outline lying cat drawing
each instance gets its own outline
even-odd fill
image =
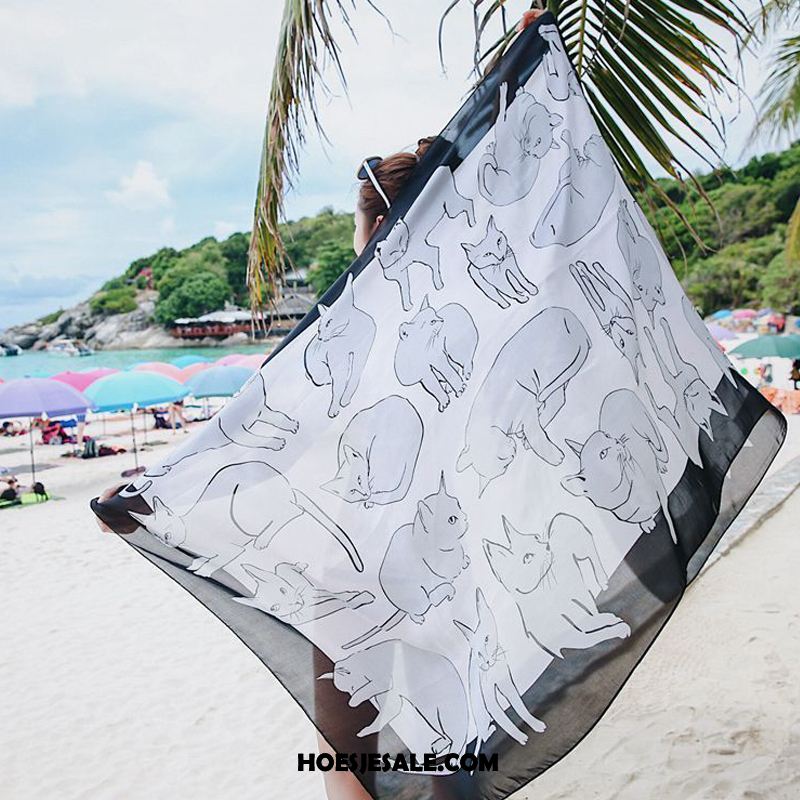
[[[487,297],[502,308],[507,308],[511,305],[510,300],[523,304],[538,293],[538,288],[524,274],[518,265],[516,258],[509,245],[506,235],[498,229],[492,216],[490,216],[484,238],[475,244],[461,243],[469,263],[467,271],[475,284]]]
[[[503,475],[515,458],[517,441],[553,466],[562,463],[564,453],[548,437],[546,429],[565,404],[567,384],[577,375],[587,358],[591,344],[585,329],[574,313],[564,308],[552,307],[540,312],[519,329],[502,347],[479,390],[470,413],[465,432],[465,445],[458,458],[456,468],[460,472],[472,467],[479,476],[479,497],[491,481]]]
[[[332,396],[327,416],[334,418],[350,403],[357,388],[368,358],[376,333],[376,324],[370,315],[355,305],[352,273],[348,275],[347,280],[341,295],[329,309],[320,303],[317,308],[320,316],[317,334],[306,347],[304,358],[307,375],[316,386],[330,386]]]
[[[545,81],[549,93],[556,101],[564,101],[580,93],[579,82],[565,51],[558,29],[555,25],[540,25],[539,30],[540,36],[548,43],[549,47],[543,58]]]
[[[630,273],[634,299],[640,301],[648,313],[651,325],[655,325],[655,310],[657,306],[666,304],[662,287],[662,275],[657,252],[649,238],[640,234],[628,207],[628,200],[622,199],[619,204],[617,218],[617,241]]]
[[[483,539],[484,550],[494,575],[515,600],[527,635],[553,657],[563,657],[564,649],[586,649],[606,640],[627,638],[630,634],[630,627],[613,613],[598,611],[596,597],[607,587],[608,579],[599,557],[591,532],[575,517],[565,514],[556,514],[544,534],[526,534],[519,531],[504,517],[505,544]]]
[[[717,366],[735,389],[737,385],[735,377],[735,368],[721,349],[710,333],[707,327],[694,308],[686,295],[682,295],[682,302],[684,315],[698,339],[705,344]]]
[[[456,668],[446,657],[411,645],[397,639],[391,639],[371,646],[337,661],[332,672],[320,675],[318,680],[331,679],[338,690],[350,694],[349,706],[354,708],[369,700],[378,707],[378,712],[373,722],[362,729],[357,735],[363,737],[378,733],[404,711],[414,710],[426,725],[417,726],[420,738],[406,743],[412,752],[432,752],[438,755],[463,752],[468,729],[468,711],[465,690]]]
[[[365,508],[397,502],[405,497],[412,482],[423,438],[423,423],[417,411],[407,399],[396,395],[392,395],[354,415],[340,437],[337,454],[338,469],[335,477],[320,487],[350,503],[363,503]]]
[[[383,622],[343,646],[345,650],[360,645],[379,633],[391,630],[408,616],[415,624],[422,624],[429,609],[455,597],[454,582],[470,562],[460,542],[468,529],[468,520],[457,499],[447,492],[442,472],[438,491],[419,502],[413,522],[402,526],[392,535],[379,571],[379,581],[386,597],[397,610]]]
[[[347,534],[305,494],[293,488],[282,474],[266,463],[259,461],[246,461],[227,465],[215,471],[192,501],[181,511],[173,510],[157,496],[153,497],[151,514],[130,513],[135,520],[166,546],[182,549],[197,556],[188,569],[198,575],[209,576],[217,570],[225,568],[242,554],[249,544],[262,551],[283,527],[303,514],[307,514],[326,530],[344,549],[356,570],[363,571],[363,563],[355,546]],[[145,485],[139,491],[146,491],[149,487]]]
[[[567,146],[569,154],[559,172],[559,184],[541,215],[529,239],[534,247],[542,248],[554,245],[571,246],[586,236],[598,223],[614,189],[616,174],[611,154],[599,134],[591,135],[584,145],[583,151],[573,147],[569,132],[564,130],[561,137]]]
[[[239,604],[255,608],[293,625],[299,625],[324,618],[345,609],[356,609],[374,602],[374,595],[367,591],[331,592],[316,586],[306,575],[307,564],[281,562],[271,571],[249,564],[242,564],[242,570],[255,581],[254,597],[232,597]]]
[[[428,240],[430,236],[444,221],[456,219],[462,213],[466,215],[468,225],[473,226],[475,222],[473,201],[462,196],[457,190],[451,170],[446,166],[440,166],[434,172],[420,195],[405,216],[396,222],[384,240],[375,245],[375,254],[386,279],[397,282],[400,292],[402,305],[405,312],[413,308],[409,270],[413,264],[423,265],[430,270],[434,288],[438,290],[444,286],[440,268],[439,248]]]
[[[628,362],[634,374],[637,384],[639,383],[639,365],[646,366],[643,359],[633,304],[630,296],[615,278],[596,260],[590,267],[583,260],[569,265],[570,272],[595,315],[604,333]]]
[[[563,121],[559,114],[553,114],[522,87],[518,89],[512,103],[508,103],[508,84],[504,83],[499,86],[499,113],[494,127],[495,137],[480,160],[478,167],[478,188],[481,195],[495,206],[506,206],[519,200],[529,193],[537,178],[541,159],[552,149],[557,149],[561,146],[554,140],[553,129]]]
[[[648,396],[659,420],[673,433],[690,460],[698,466],[702,466],[699,441],[699,434],[701,430],[713,441],[713,433],[711,422],[712,411],[727,416],[727,411],[716,394],[702,380],[696,367],[684,360],[677,348],[668,321],[662,317],[661,324],[673,367],[669,366],[662,356],[649,329],[646,333],[656,358],[663,378],[672,391],[675,401],[674,408],[658,405],[649,386],[645,385]]]
[[[267,389],[263,374],[259,370],[241,390],[239,403],[235,412],[230,412],[223,407],[197,441],[203,443],[203,447],[186,451],[186,447],[180,448],[170,462],[145,470],[145,478],[160,477],[167,474],[178,464],[200,454],[234,445],[248,449],[277,451],[284,448],[287,439],[273,435],[271,427],[288,434],[295,434],[299,429],[299,423],[282,412],[270,408],[267,402]],[[248,410],[241,419],[245,403]],[[123,496],[140,493],[132,491]]]
[[[461,396],[472,373],[474,357],[478,341],[478,332],[472,317],[464,307],[456,303],[450,303],[437,310],[431,306],[426,295],[418,312],[410,322],[402,323],[399,328],[399,338],[394,361],[395,374],[402,385],[409,386],[419,383],[437,402],[439,412],[445,411],[450,402],[450,395]]]
[[[597,507],[609,510],[620,520],[636,524],[646,533],[655,529],[658,512],[663,513],[673,540],[677,544],[677,538],[668,506],[668,496],[660,474],[665,471],[669,458],[665,443],[643,404],[634,393],[626,389],[617,389],[605,397],[600,410],[598,429],[582,444],[568,439],[567,443],[580,460],[580,471],[562,480],[562,486],[575,497],[586,497]]]
[[[502,703],[509,704],[524,723],[534,731],[540,733],[546,729],[545,723],[530,714],[515,683],[504,651],[499,642],[496,620],[479,587],[476,591],[477,624],[474,629],[462,621],[454,620],[454,624],[464,635],[470,647],[468,691],[470,708],[477,728],[478,741],[474,752],[479,752],[481,743],[488,740],[497,725],[520,744],[525,745],[528,739],[507,714]]]

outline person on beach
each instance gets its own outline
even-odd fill
[[[415,168],[435,137],[427,137],[419,140],[415,153],[399,152],[385,158],[379,157],[365,158],[358,167],[357,176],[360,183],[356,207],[353,246],[357,256],[361,254],[383,221],[387,212],[409,179]],[[375,709],[367,703],[358,708],[349,707],[345,694],[334,689],[330,681],[317,681],[315,685],[315,697],[317,704],[317,720],[321,729],[335,730],[342,715],[348,714],[352,721],[353,715],[364,714],[364,727],[374,719]],[[344,771],[325,771],[323,775],[328,800],[369,800],[373,796],[368,790],[374,787],[374,773],[366,772],[360,781],[353,773]],[[317,675],[331,670],[332,664],[322,652],[314,647],[314,668]],[[544,9],[532,9],[524,13],[516,31],[521,32],[545,13]],[[377,752],[377,735],[362,737],[363,753]],[[127,482],[109,488],[99,497],[101,501],[109,499],[126,486]],[[319,733],[318,742],[320,753],[329,753],[335,758],[335,751]],[[112,532],[99,518],[98,523],[102,530]],[[437,785],[434,781],[433,788],[436,795]]]
[[[800,383],[800,359],[794,359],[791,368],[789,378],[793,383],[794,389],[796,392],[798,389],[798,383]]]
[[[6,488],[0,493],[0,500],[7,501],[13,501],[19,499],[22,493],[22,489],[17,478],[15,476],[11,475],[12,476],[0,477],[0,480],[6,484]]]

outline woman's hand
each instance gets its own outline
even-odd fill
[[[545,13],[546,9],[532,9],[523,13],[523,15],[517,27],[517,31],[520,32],[524,31],[527,27],[534,23],[539,17]]]
[[[123,483],[117,484],[104,490],[98,498],[101,502],[112,498],[121,491],[124,487],[128,485],[128,481]],[[103,532],[113,533],[112,529],[108,526],[98,517],[96,517],[98,525]]]

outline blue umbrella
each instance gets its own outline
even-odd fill
[[[95,410],[102,412],[128,410],[130,415],[134,457],[136,468],[134,472],[140,472],[138,460],[133,413],[134,408],[144,408],[181,399],[188,394],[187,389],[177,381],[157,373],[142,371],[122,371],[99,379],[87,387],[85,394],[92,403]]]
[[[229,397],[239,391],[244,384],[253,374],[253,370],[245,367],[231,365],[213,367],[198,373],[190,378],[185,385],[191,395],[198,399],[210,397]]]
[[[69,385],[58,381],[42,378],[21,378],[0,385],[0,418],[56,416],[85,413],[91,404],[83,394]],[[32,427],[32,420],[29,425],[31,467],[33,483],[36,479]]]
[[[726,318],[732,316],[733,312],[729,309],[721,309],[712,314],[711,317],[713,319],[721,319]]]
[[[183,355],[171,360],[171,364],[181,369],[197,363],[208,363],[209,359],[199,356],[191,354]]]

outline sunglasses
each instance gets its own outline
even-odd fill
[[[381,156],[373,156],[363,160],[357,172],[357,179],[362,181],[369,180],[372,185],[383,200],[388,210],[392,205],[374,173],[374,171],[383,160]]]

